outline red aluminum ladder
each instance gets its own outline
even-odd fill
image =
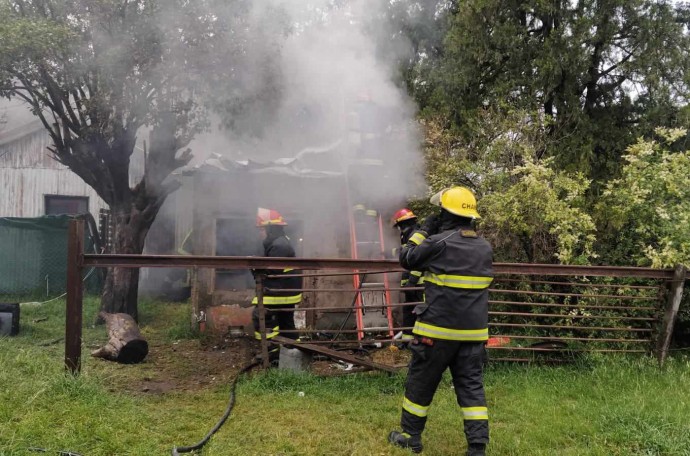
[[[356,295],[355,299],[357,334],[358,340],[363,340],[365,332],[388,330],[389,335],[393,338],[393,318],[391,304],[391,297],[388,274],[383,272],[383,282],[367,282],[367,274],[354,270],[353,281]],[[367,209],[363,204],[356,204],[350,208],[349,219],[350,223],[351,255],[353,259],[380,259],[385,257],[385,248],[382,219],[379,213],[372,209]],[[367,307],[383,307],[387,321],[387,327],[365,327],[364,315]],[[377,295],[381,296],[383,306],[372,305],[362,296],[366,293],[365,297],[373,298]]]

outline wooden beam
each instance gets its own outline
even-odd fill
[[[295,340],[280,336],[276,336],[270,340],[279,344],[296,348],[310,353],[314,353],[326,356],[333,359],[340,360],[356,365],[380,370],[391,373],[397,373],[399,368],[378,363],[352,355],[338,351],[312,344],[297,342]]]
[[[81,360],[83,289],[82,276],[84,248],[84,220],[70,220],[68,232],[67,279],[66,315],[65,330],[65,367],[71,374],[79,374],[81,369]]]
[[[662,366],[667,356],[672,337],[675,322],[680,305],[686,276],[686,268],[682,265],[677,265],[675,269],[673,279],[669,285],[669,294],[666,304],[664,317],[657,345],[657,356],[660,366]]]
[[[268,341],[266,335],[266,309],[264,305],[264,293],[263,288],[264,278],[264,274],[260,273],[255,273],[255,286],[257,302],[257,309],[259,317],[259,330],[261,337],[260,344],[261,342],[262,363],[264,368],[268,368],[270,364],[268,348]],[[270,331],[274,331],[272,327]]]

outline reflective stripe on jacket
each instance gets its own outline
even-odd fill
[[[410,287],[420,286],[424,283],[424,279],[422,271],[406,271],[408,270],[402,272],[401,277],[401,286],[409,285]]]
[[[429,237],[422,231],[415,232],[400,253],[400,263],[405,269],[424,271],[426,310],[418,317],[412,332],[422,336],[446,340],[465,341],[486,341],[488,337],[488,288],[493,280],[492,263],[492,249],[488,242],[473,231],[466,230],[447,230]]]

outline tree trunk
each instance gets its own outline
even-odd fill
[[[146,356],[148,352],[148,344],[141,334],[136,322],[130,315],[122,313],[111,314],[102,312],[99,316],[106,321],[109,338],[108,342],[101,348],[92,352],[92,356],[128,364],[141,362]]]
[[[175,135],[179,120],[173,111],[160,114],[159,124],[153,128],[150,134],[150,148],[145,158],[145,172],[141,181],[133,188],[129,188],[129,159],[134,143],[125,142],[122,146],[126,153],[114,154],[127,160],[111,164],[110,171],[112,175],[113,187],[98,193],[105,195],[104,199],[109,205],[113,215],[113,253],[122,254],[142,254],[146,236],[166,198],[181,185],[178,180],[168,178],[174,170],[189,163],[192,156],[190,150],[180,151],[181,147],[189,142],[190,137],[183,142]],[[138,322],[138,292],[139,268],[110,268],[106,280],[101,301],[101,311],[108,313],[126,313]]]
[[[129,315],[138,322],[138,298],[139,268],[116,268],[109,268],[104,287],[101,302],[101,312],[110,313],[124,313]],[[143,250],[145,237],[155,217],[147,218],[133,205],[129,208],[113,208],[113,253],[124,254],[141,254]],[[98,323],[102,323],[99,313]]]
[[[139,272],[139,268],[108,268],[108,271],[101,300],[101,311],[109,313],[125,313],[132,316],[133,319],[138,322],[138,292]],[[129,253],[142,253],[140,252],[126,252]],[[99,315],[99,322],[102,322]]]

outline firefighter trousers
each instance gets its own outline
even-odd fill
[[[450,369],[457,401],[462,410],[464,421],[464,431],[468,443],[488,443],[489,437],[488,415],[483,384],[483,362],[485,350],[484,342],[461,342],[425,338],[426,345],[418,335],[415,339],[410,346],[412,353],[406,383],[401,422],[402,430],[411,435],[421,435],[425,427],[428,411],[437,388],[446,369]]]
[[[289,311],[284,311],[274,312],[273,309],[295,309],[295,304],[289,304],[285,305],[278,305],[264,306],[265,312],[265,324],[268,340],[278,334],[287,338],[294,339],[298,338],[298,333],[287,333],[281,332],[287,330],[295,330],[294,313]],[[252,319],[255,332],[255,338],[259,340],[261,339],[259,319],[259,311],[258,306],[254,306],[252,314]]]

